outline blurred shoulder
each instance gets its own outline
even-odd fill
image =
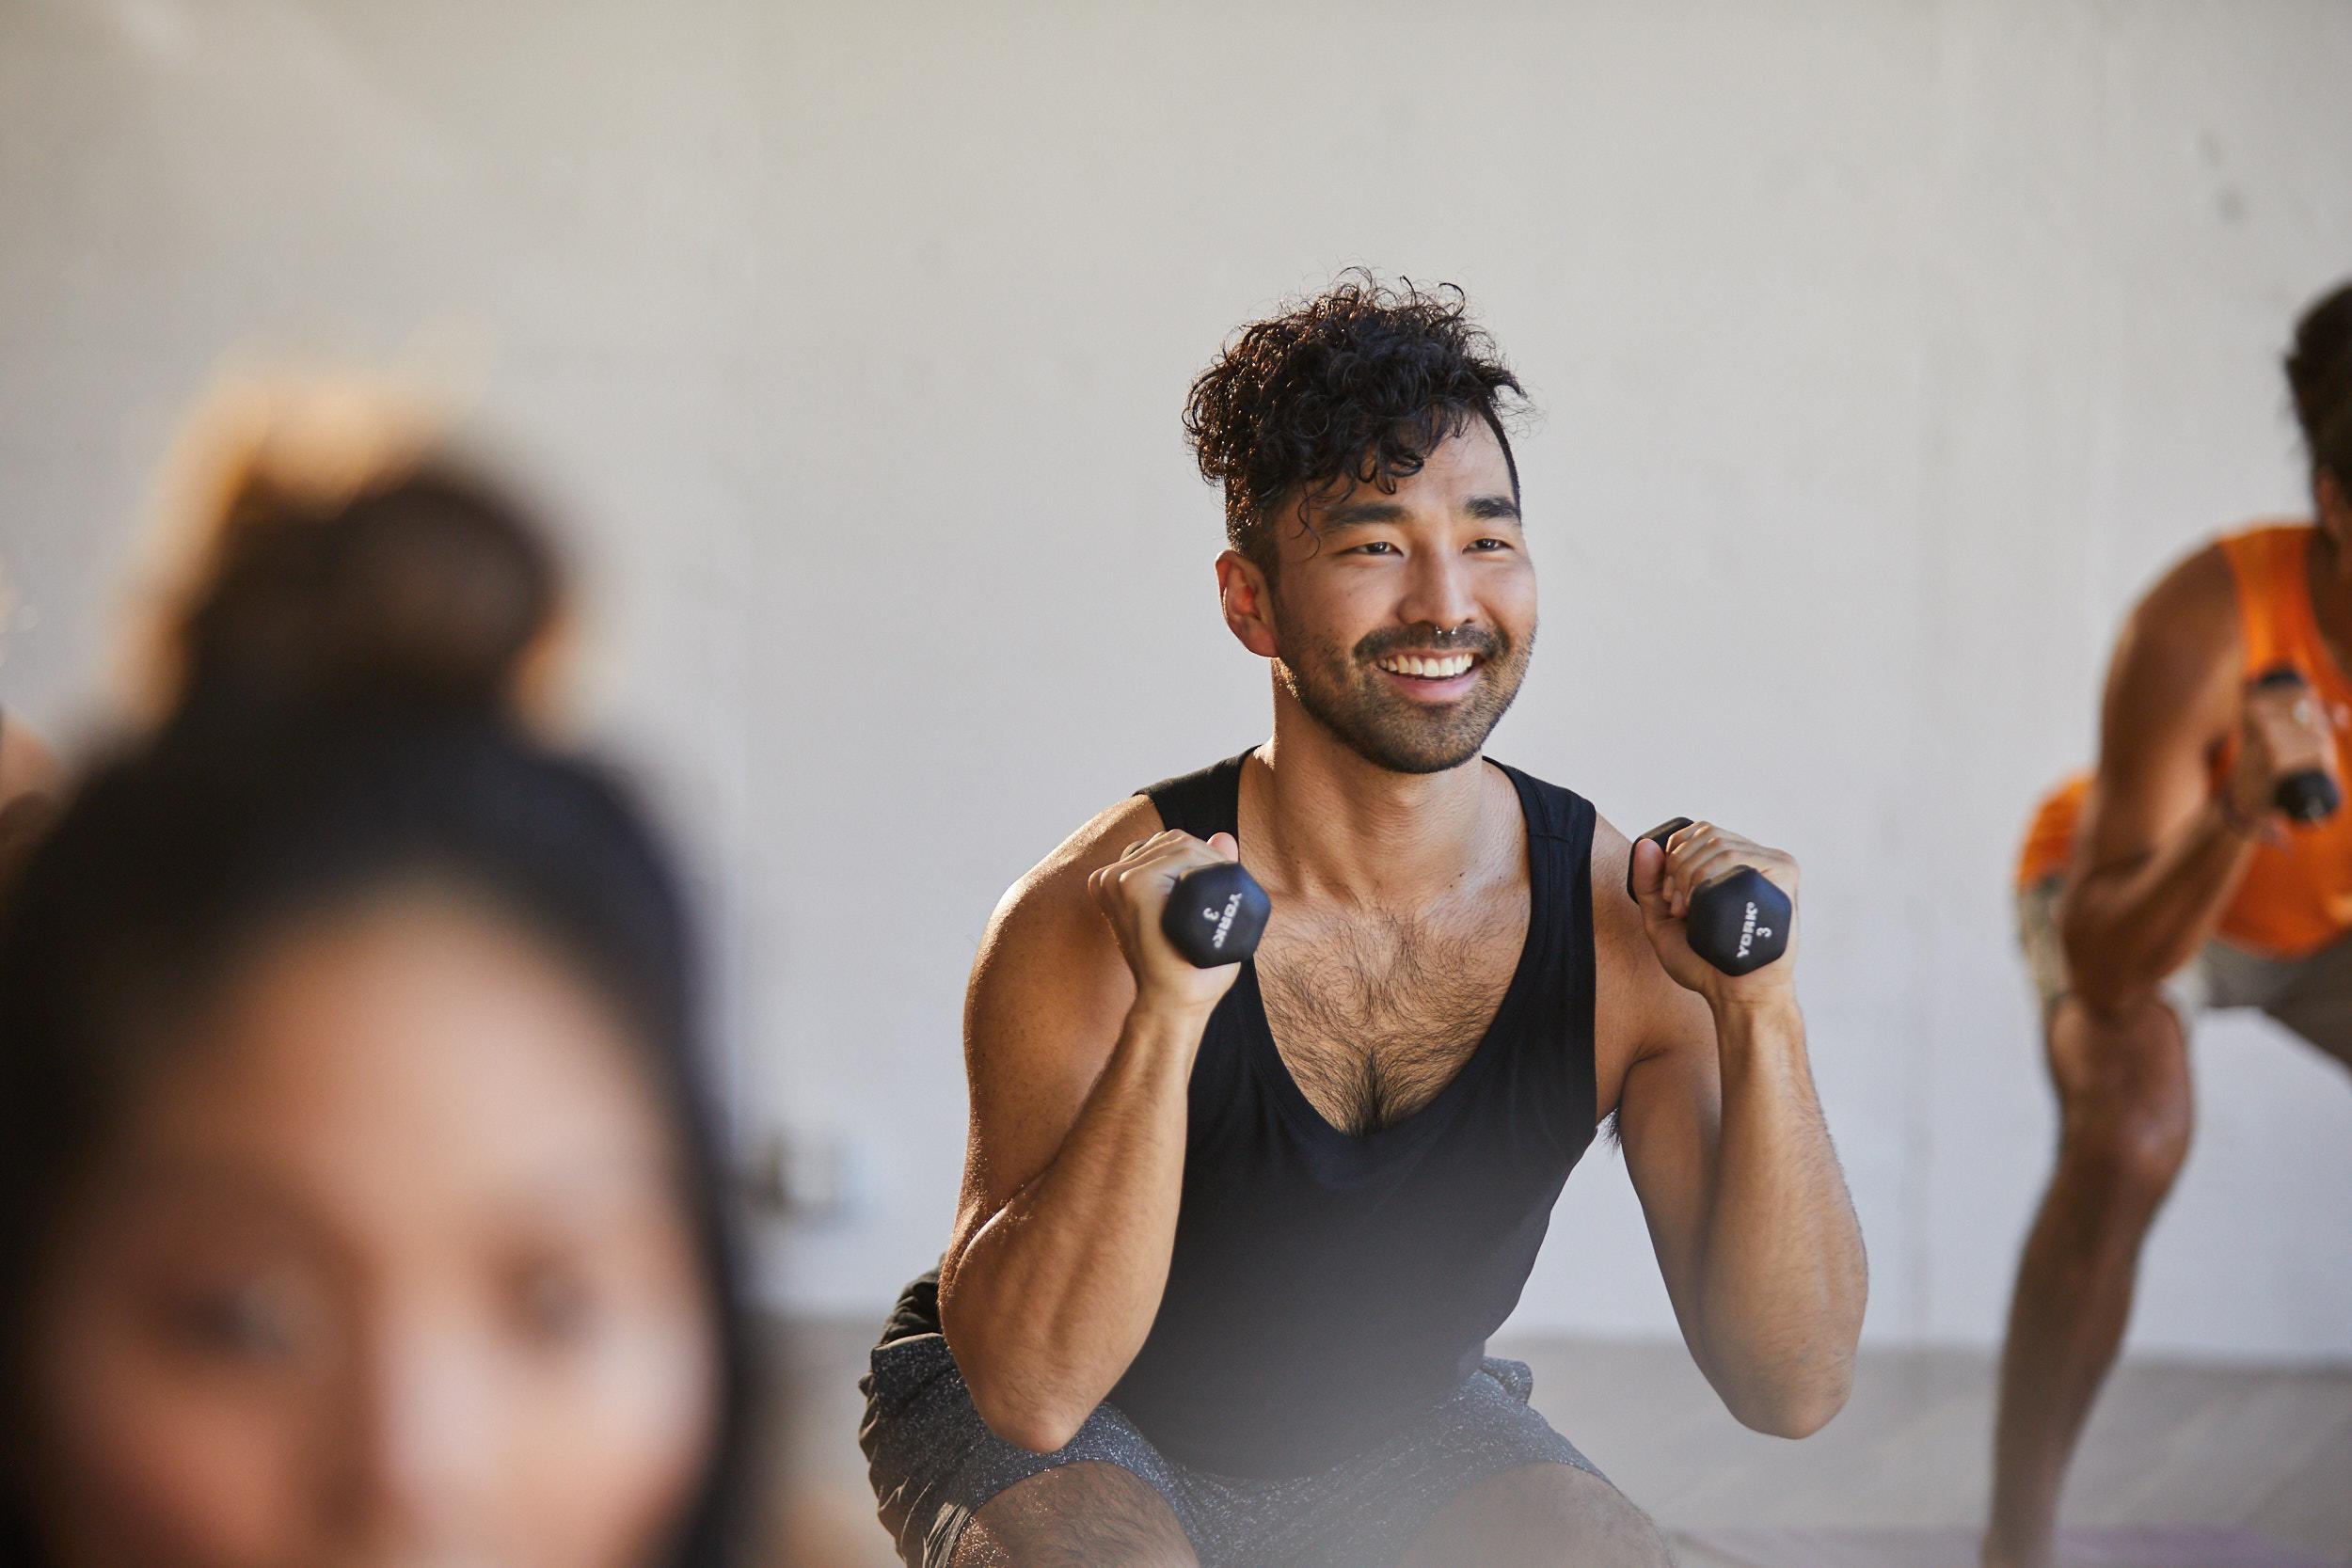
[[[53,793],[62,782],[63,772],[54,753],[39,735],[13,711],[0,710],[0,805],[24,795]]]
[[[2237,582],[2225,541],[2217,541],[2196,550],[2172,566],[2148,591],[2125,621],[2116,647],[2110,696],[2133,705],[2172,705],[2200,692],[2234,693],[2243,646]]]

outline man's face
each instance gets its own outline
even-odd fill
[[[1519,689],[1536,631],[1536,587],[1507,462],[1498,438],[1483,420],[1473,420],[1391,493],[1364,483],[1311,507],[1302,531],[1293,503],[1276,523],[1279,570],[1271,591],[1277,677],[1311,717],[1366,760],[1393,771],[1419,774],[1449,769],[1474,758]]]

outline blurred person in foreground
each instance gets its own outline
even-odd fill
[[[52,795],[61,781],[60,768],[49,747],[30,725],[10,711],[0,708],[0,813],[29,798]]]
[[[559,727],[571,670],[572,584],[531,506],[451,440],[441,416],[421,399],[363,378],[241,378],[227,379],[204,399],[164,465],[155,529],[122,673],[135,716],[154,724],[199,704],[245,707],[322,690],[360,690],[388,682],[413,692],[500,710],[523,726],[545,731]]]
[[[2096,772],[2068,782],[2041,804],[2016,873],[2021,942],[2042,1009],[2047,1056],[2061,1112],[2057,1164],[2020,1261],[2001,1370],[1991,1517],[1981,1557],[1988,1568],[2042,1568],[2051,1561],[2059,1497],[2073,1450],[2128,1323],[2141,1244],[2186,1158],[2193,1111],[2186,1033],[2206,1008],[2257,1007],[2339,1062],[2352,1063],[2352,810],[2296,822],[2283,808],[2298,775],[2325,777],[2341,795],[2352,706],[2352,283],[2314,303],[2300,321],[2284,368],[2307,451],[2313,518],[2257,526],[2209,543],[2168,572],[2127,619],[2106,680]]]
[[[62,784],[62,771],[53,752],[36,731],[13,712],[0,707],[0,890],[5,888],[18,863],[30,850],[54,810],[54,797]]]
[[[21,715],[0,705],[0,888],[5,886],[12,869],[31,846],[49,814],[51,800],[62,783],[62,770],[47,743]],[[5,575],[0,573],[0,631],[5,631],[12,601]]]
[[[332,484],[287,485],[284,458],[230,462],[205,562],[159,626],[151,729],[100,761],[72,792],[0,909],[0,1562],[57,1568],[283,1568],[397,1563],[590,1568],[724,1562],[737,1525],[749,1378],[715,1146],[701,1099],[689,924],[666,854],[616,779],[536,739],[516,712],[561,594],[538,530],[490,484],[426,450],[357,465]]]

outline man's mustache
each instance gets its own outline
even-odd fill
[[[1467,652],[1491,661],[1511,647],[1508,639],[1487,628],[1463,629],[1448,632],[1430,626],[1389,628],[1366,636],[1354,647],[1355,657],[1365,662],[1398,654],[1443,655]]]

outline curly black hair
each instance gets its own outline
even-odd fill
[[[2313,304],[2300,319],[2284,367],[2313,469],[2333,472],[2341,484],[2352,485],[2352,281],[2344,282]]]
[[[1482,419],[1501,442],[1517,497],[1518,472],[1502,420],[1504,396],[1525,399],[1523,389],[1486,333],[1469,319],[1464,291],[1453,284],[1420,289],[1406,278],[1390,287],[1363,269],[1350,269],[1326,293],[1243,328],[1190,388],[1184,424],[1205,481],[1223,485],[1229,542],[1271,575],[1276,558],[1274,523],[1286,499],[1303,529],[1310,505],[1362,482],[1389,489],[1419,470],[1435,447]]]

